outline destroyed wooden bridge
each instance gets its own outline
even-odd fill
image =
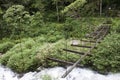
[[[91,46],[89,46],[78,44],[71,44],[71,46],[76,47],[88,48],[89,50],[86,52],[81,52],[69,49],[63,49],[63,51],[70,52],[71,53],[80,54],[81,56],[80,57],[75,63],[61,60],[53,58],[48,58],[48,59],[53,61],[62,63],[67,64],[73,65],[62,75],[62,78],[64,78],[77,66],[81,66],[79,64],[82,60],[84,58],[87,56],[91,56],[91,52],[92,50],[97,48],[97,43],[98,45],[101,41],[102,40],[103,40],[105,36],[109,33],[110,29],[110,24],[108,23],[104,23],[97,28],[97,29],[90,33],[85,36],[86,39],[79,40],[84,43],[84,42],[95,43]]]

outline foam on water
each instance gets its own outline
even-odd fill
[[[10,70],[9,68],[6,68],[0,65],[0,80],[42,80],[42,77],[46,75],[49,75],[52,79],[53,80],[120,80],[120,73],[105,75],[98,74],[98,73],[88,69],[78,68],[73,69],[73,71],[65,78],[59,78],[63,75],[62,74],[67,70],[61,67],[57,67],[45,69],[39,72],[29,72],[25,74],[24,75],[23,77],[19,78],[17,77],[18,75]]]
[[[0,65],[0,80],[18,80],[16,74],[13,72],[8,68],[6,68]]]

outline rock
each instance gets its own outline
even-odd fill
[[[72,40],[71,44],[74,45],[79,45],[80,43],[80,41],[78,40]]]
[[[39,67],[35,70],[38,72],[44,69],[44,68],[40,66],[41,67]]]

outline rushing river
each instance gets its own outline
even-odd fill
[[[15,73],[8,68],[4,67],[0,65],[0,80],[120,80],[120,73],[105,75],[98,74],[98,73],[88,69],[79,68],[75,68],[66,78],[60,78],[60,76],[67,70],[61,67],[57,67],[46,69],[44,69],[38,72],[29,72],[25,74],[20,78],[19,79],[18,74]]]

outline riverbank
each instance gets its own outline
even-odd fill
[[[66,69],[61,67],[47,68],[42,70],[38,72],[34,71],[36,72],[30,72],[26,73],[20,78],[19,79],[18,74],[14,73],[13,71],[6,67],[0,65],[0,80],[120,80],[120,73],[118,73],[114,74],[110,73],[107,75],[98,74],[97,72],[84,68],[76,68],[65,78],[60,78],[62,74],[66,71]],[[70,68],[69,66],[68,68]]]

